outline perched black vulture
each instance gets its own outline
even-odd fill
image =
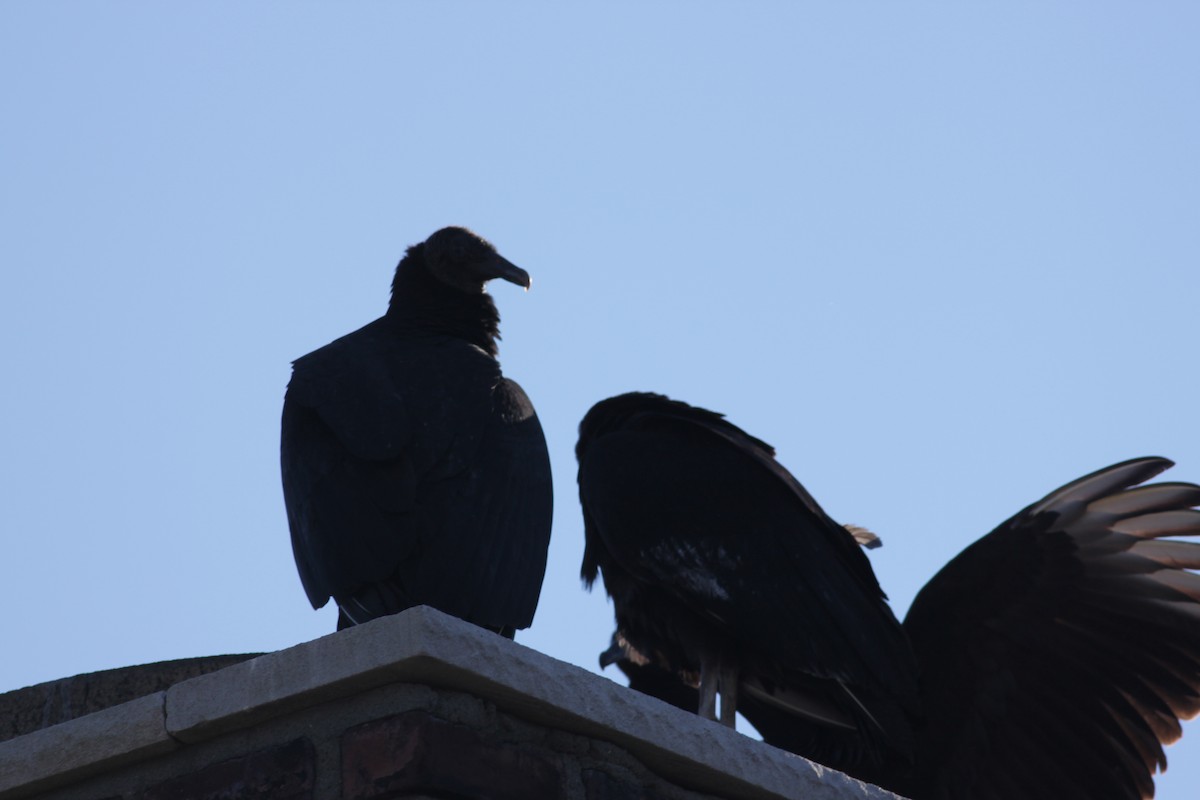
[[[423,603],[508,636],[532,622],[544,574],[551,523],[551,475],[543,432],[529,399],[516,383],[503,377],[496,357],[499,315],[484,283],[497,277],[529,288],[529,274],[502,258],[491,244],[466,229],[449,226],[408,249],[396,269],[389,308],[383,317],[295,361],[283,408],[281,447],[282,482],[297,569],[312,606],[319,609],[332,595],[339,607],[339,629]]]
[[[1172,465],[1165,458],[1142,458],[1118,464],[1076,480],[1025,509],[952,559],[919,593],[903,623],[920,671],[920,707],[910,718],[916,741],[914,760],[889,750],[879,759],[863,759],[854,742],[857,732],[786,713],[771,704],[738,704],[766,741],[918,800],[988,800],[1086,798],[1090,800],[1132,800],[1153,797],[1153,772],[1167,765],[1162,747],[1181,736],[1180,721],[1200,713],[1200,577],[1186,570],[1200,568],[1200,544],[1168,538],[1200,535],[1200,486],[1186,483],[1142,484]],[[641,652],[616,638],[601,662],[618,663],[636,689],[681,706],[691,689],[663,659],[647,661]]]
[[[916,672],[909,646],[854,536],[828,517],[793,477],[775,461],[771,447],[724,420],[720,415],[654,394],[635,393],[604,400],[592,408],[581,423],[577,453],[586,538],[582,574],[589,587],[599,572],[614,603],[620,639],[637,662],[654,664],[699,684],[699,713],[716,718],[716,692],[722,694],[721,721],[732,725],[735,707],[760,702],[818,726],[855,734],[840,738],[831,755],[875,764],[888,755],[902,760],[912,756],[911,719],[917,696]]]

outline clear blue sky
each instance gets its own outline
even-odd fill
[[[603,593],[584,594],[577,579],[582,540],[572,453],[576,424],[593,401],[629,389],[657,390],[717,410],[778,448],[782,459],[837,519],[870,527],[886,540],[871,558],[900,615],[923,582],[962,547],[1058,484],[1117,460],[1152,453],[1176,459],[1172,477],[1200,482],[1196,299],[1200,286],[1200,8],[1193,3],[842,4],[670,2],[645,4],[353,3],[10,3],[0,4],[0,260],[0,371],[0,593],[6,609],[0,691],[77,673],[170,658],[282,648],[332,631],[335,613],[310,611],[293,568],[278,475],[279,410],[291,360],[380,315],[402,249],[447,223],[472,226],[535,277],[532,291],[493,287],[503,318],[502,365],[533,397],[547,434],[558,489],[551,558],[536,624],[518,641],[592,670],[613,626]],[[1200,794],[1200,722],[1172,750],[1159,798],[1183,800]]]

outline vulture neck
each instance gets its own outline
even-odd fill
[[[482,290],[477,294],[470,294],[454,288],[437,279],[427,268],[421,252],[422,244],[410,248],[398,267],[393,283],[392,296],[386,316],[398,330],[444,335],[462,339],[479,347],[494,358],[498,355],[499,315],[492,297]]]

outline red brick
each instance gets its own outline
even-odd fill
[[[259,798],[275,800],[309,800],[313,795],[314,767],[314,751],[311,743],[303,738],[290,743],[214,764],[192,773],[167,780],[143,792],[140,800],[255,800]]]
[[[343,800],[385,800],[419,793],[473,800],[558,800],[566,797],[559,769],[550,760],[526,747],[506,743],[488,742],[475,730],[438,719],[425,712],[415,711],[358,726],[347,731],[342,737],[343,781]]]

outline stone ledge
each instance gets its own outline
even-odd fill
[[[186,680],[156,694],[0,744],[0,799],[25,796],[52,781],[59,784],[102,772],[141,756],[209,740],[283,716],[391,684],[420,684],[463,692],[485,699],[514,716],[547,727],[611,742],[627,750],[654,772],[680,786],[734,799],[885,800],[893,795],[622,687],[607,679],[559,661],[425,606]]]
[[[0,694],[0,742],[89,714],[157,692],[164,691],[176,683],[256,657],[263,653],[251,653],[181,659],[93,672],[55,680]]]
[[[167,733],[164,721],[165,692],[158,692],[137,699],[0,743],[0,797],[20,796],[170,751],[180,745]]]

